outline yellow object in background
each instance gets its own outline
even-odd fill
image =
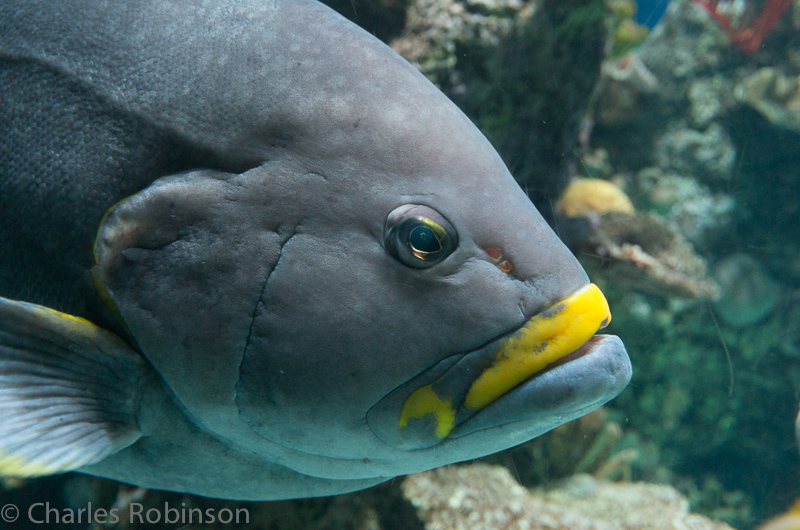
[[[603,214],[613,212],[632,214],[636,211],[628,196],[618,186],[607,180],[590,178],[579,178],[570,183],[564,191],[556,206],[557,212],[567,217],[576,217],[585,216],[591,213]]]

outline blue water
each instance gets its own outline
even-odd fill
[[[669,0],[637,0],[638,10],[635,19],[635,21],[652,29],[665,13]]]

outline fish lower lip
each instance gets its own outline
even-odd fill
[[[526,432],[528,439],[539,435],[567,421],[577,418],[614,398],[627,386],[632,374],[630,360],[622,342],[617,336],[597,335],[580,348],[530,378],[488,406],[455,427],[447,439],[455,439],[481,431],[513,423]]]
[[[556,370],[560,367],[592,354],[595,350],[609,336],[601,335],[593,335],[584,343],[576,349],[548,364],[542,369],[534,373],[511,388],[496,400],[478,410],[471,409],[462,405],[457,416],[455,428],[465,423],[491,405],[506,396],[513,393],[518,389],[530,384],[538,378],[543,377],[550,372]]]

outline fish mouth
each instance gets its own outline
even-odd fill
[[[475,431],[511,422],[528,420],[540,415],[551,416],[597,406],[617,395],[630,380],[630,363],[620,340],[612,336],[596,336],[596,332],[610,322],[611,317],[607,302],[599,287],[589,284],[529,319],[522,326],[476,350],[447,358],[391,393],[369,411],[367,419],[374,432],[390,445],[409,450],[431,447],[448,438],[460,437]],[[577,387],[569,381],[586,383]],[[606,375],[615,374],[610,380]]]

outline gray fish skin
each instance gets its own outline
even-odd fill
[[[137,442],[80,471],[146,486],[237,499],[272,499],[331,494],[363,488],[398,475],[491,453],[524,442],[615,397],[630,380],[630,363],[619,339],[603,341],[597,352],[559,366],[476,415],[441,443],[423,449],[403,450],[378,437],[366,414],[393,390],[451,356],[479,348],[521,327],[528,319],[589,283],[584,271],[525,196],[487,140],[449,100],[410,65],[375,38],[322,5],[312,1],[42,0],[5,0],[0,6],[0,294],[85,317],[121,333],[148,361],[146,372],[135,380]],[[422,204],[444,216],[458,234],[458,248],[442,262],[428,269],[409,268],[390,255],[383,240],[387,214],[404,204]],[[90,276],[95,273],[124,319],[124,327],[104,313]],[[497,247],[515,268],[506,275],[486,252]],[[502,404],[500,425],[488,416]],[[546,409],[537,410],[538,397],[547,397]]]

